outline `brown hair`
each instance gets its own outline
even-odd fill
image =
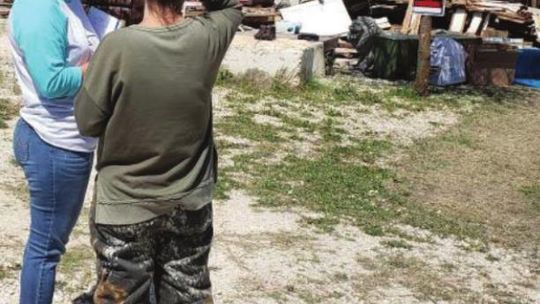
[[[183,8],[184,0],[147,0],[150,4],[155,4],[161,8],[169,10],[177,14],[181,14]]]

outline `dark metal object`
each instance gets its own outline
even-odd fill
[[[276,29],[275,25],[261,25],[261,26],[259,30],[255,35],[255,39],[259,40],[263,40],[272,41],[276,39]]]
[[[83,4],[87,6],[94,6],[120,19],[125,20],[127,25],[136,24],[141,22],[143,18],[144,10],[144,0],[83,0]]]

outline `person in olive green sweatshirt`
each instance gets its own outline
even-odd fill
[[[91,219],[92,242],[100,265],[99,280],[93,298],[94,303],[212,303],[211,286],[207,264],[213,234],[211,201],[217,174],[217,155],[213,139],[212,106],[212,91],[221,63],[242,19],[242,15],[236,0],[208,0],[204,3],[209,13],[200,17],[183,19],[181,12],[183,0],[146,0],[143,23],[119,30],[108,35],[100,45],[91,63],[75,104],[75,116],[82,136],[99,137],[96,188]]]

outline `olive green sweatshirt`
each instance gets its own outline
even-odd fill
[[[178,206],[187,210],[196,210],[211,202],[215,182],[217,157],[212,137],[212,91],[220,65],[242,19],[236,0],[208,0],[206,4],[209,11],[205,16],[186,19],[175,25],[158,28],[149,28],[137,25],[119,30],[108,35],[100,45],[90,65],[81,90],[76,98],[75,114],[81,134],[85,136],[99,137],[95,202],[96,206],[95,220],[98,224],[125,225],[143,222],[169,212]]]

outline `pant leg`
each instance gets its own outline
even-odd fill
[[[48,304],[52,302],[54,290],[57,265],[68,241],[72,230],[77,220],[81,210],[93,161],[92,154],[71,152],[51,146],[44,142],[27,123],[20,119],[17,125],[14,137],[14,150],[16,159],[23,168],[29,185],[31,223],[29,236],[24,253],[20,290],[21,294],[20,304]]]
[[[154,303],[151,292],[153,283],[155,244],[154,236],[157,219],[139,224],[119,226],[92,224],[91,228],[92,242],[98,259],[99,271],[99,278],[94,293],[94,304],[120,303],[125,304],[147,304]]]
[[[177,210],[162,222],[161,232],[157,235],[159,244],[156,259],[156,270],[155,281],[158,304],[180,304],[213,303],[212,298],[211,285],[208,267],[208,260],[213,236],[212,213],[212,203],[208,205],[197,211],[187,211]]]

